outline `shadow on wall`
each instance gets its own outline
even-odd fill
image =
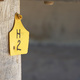
[[[80,42],[80,2],[55,2],[54,5],[50,6],[49,5],[45,5],[43,1],[31,1],[21,0],[21,13],[23,16],[23,21],[22,21],[24,25],[30,32],[30,39],[35,41],[39,41],[41,42],[46,41],[54,43],[56,42],[57,43],[70,43],[79,44]]]
[[[79,3],[71,2],[55,2],[53,6],[44,5],[44,2],[42,1],[31,1],[21,0],[21,13],[23,16],[23,21],[22,21],[27,30],[31,31],[30,32],[30,39],[31,39],[30,43],[32,43],[33,41],[34,44],[30,44],[29,48],[29,52],[27,55],[23,55],[22,58],[22,65],[23,63],[22,70],[22,79],[25,80],[80,80],[80,45],[78,46],[73,46],[67,45],[69,46],[61,45],[54,45],[51,43],[63,44],[61,43],[66,44],[66,43],[68,44],[72,43],[73,44],[79,44],[80,42],[80,1]],[[42,44],[33,45],[37,42],[38,41],[39,43],[42,42]],[[52,44],[43,45],[45,42],[50,43]]]

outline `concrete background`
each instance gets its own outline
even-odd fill
[[[80,44],[80,26],[79,28],[80,24],[80,2],[55,2],[54,5],[50,6],[49,5],[45,5],[43,1],[31,1],[21,0],[21,14],[23,14],[23,23],[26,28],[30,31],[30,37],[32,40],[36,40],[40,42],[44,42],[42,41],[46,42],[59,43]]]
[[[41,45],[33,46],[35,45],[30,45],[29,48],[29,53],[27,55],[23,55],[22,58],[22,71],[23,69],[22,74],[23,72],[22,76],[22,80],[80,80],[80,46],[63,46],[49,45],[45,46]]]
[[[49,5],[45,5],[43,1],[33,1],[21,0],[21,14],[23,15],[23,19],[22,21],[27,30],[31,31],[30,32],[30,39],[29,52],[27,55],[23,55],[22,58],[22,79],[25,80],[80,80],[80,2],[55,2],[54,5],[50,6]]]

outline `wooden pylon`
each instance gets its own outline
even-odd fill
[[[21,56],[20,55],[16,56],[10,56],[9,52],[8,43],[8,33],[12,28],[14,24],[14,17],[16,12],[18,12],[19,14],[20,10],[20,0],[3,0],[5,1],[0,1],[0,80],[21,80]]]

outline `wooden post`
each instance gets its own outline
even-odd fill
[[[8,32],[12,29],[14,22],[14,16],[17,11],[19,14],[20,10],[20,0],[3,0],[5,1],[0,1],[0,80],[21,80],[21,56],[20,55],[16,56],[11,56],[9,55],[8,44]]]

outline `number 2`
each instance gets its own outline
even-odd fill
[[[19,49],[19,46],[21,42],[19,39],[18,42],[19,44],[17,46],[17,50],[20,50],[21,52],[21,49]]]

